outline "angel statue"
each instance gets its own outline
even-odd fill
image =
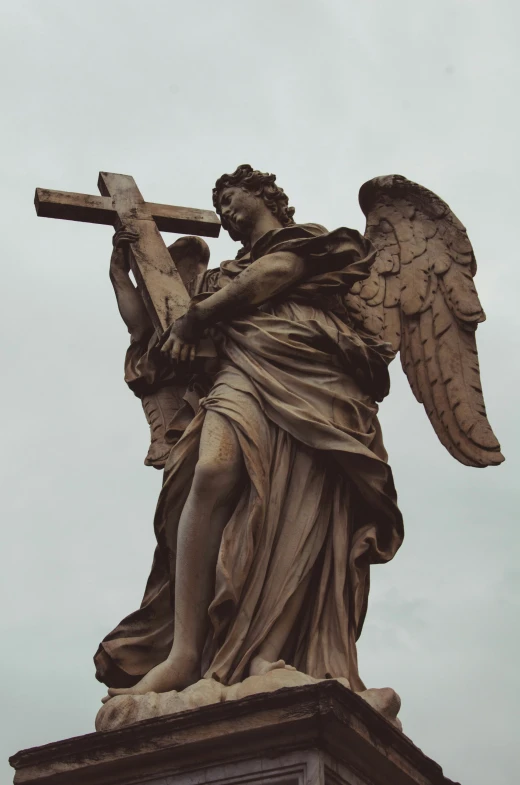
[[[279,669],[293,669],[316,679],[340,678],[358,693],[365,689],[358,672],[356,647],[367,609],[370,565],[392,560],[403,539],[403,524],[378,420],[378,405],[389,393],[388,365],[397,353],[417,400],[422,403],[440,441],[457,460],[469,466],[484,467],[502,463],[501,449],[486,418],[474,331],[485,317],[473,283],[476,261],[465,229],[441,198],[400,176],[377,177],[361,187],[360,204],[367,220],[365,235],[343,227],[330,232],[319,224],[296,224],[288,198],[271,175],[244,165],[216,180],[212,202],[231,238],[242,245],[235,259],[208,270],[209,249],[200,238],[181,238],[169,248],[192,299],[189,310],[158,339],[128,272],[126,251],[137,235],[123,228],[115,234],[110,273],[121,313],[132,336],[125,367],[126,381],[142,402],[151,427],[152,442],[146,462],[165,471],[155,516],[156,550],[141,607],[129,615],[102,641],[95,657],[98,679],[109,687],[109,696],[179,691],[206,677],[226,686]],[[196,347],[203,336],[212,337],[218,361],[202,364]]]

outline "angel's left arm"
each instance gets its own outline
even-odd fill
[[[269,254],[253,262],[246,268],[229,284],[190,308],[186,315],[177,320],[170,329],[172,334],[185,343],[194,343],[206,329],[219,322],[228,320],[257,306],[278,295],[296,284],[304,277],[306,270],[305,260],[295,253],[282,251]],[[169,349],[167,340],[164,346],[165,350]]]

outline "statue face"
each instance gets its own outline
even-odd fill
[[[261,198],[253,194],[249,191],[236,186],[232,186],[224,189],[220,195],[220,211],[222,217],[233,232],[242,237],[248,236],[253,228],[257,219],[267,208]]]

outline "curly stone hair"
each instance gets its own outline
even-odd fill
[[[249,249],[244,242],[244,238],[237,234],[229,225],[221,213],[220,206],[220,195],[225,188],[232,187],[238,187],[248,191],[257,196],[261,197],[268,208],[276,217],[284,227],[294,224],[293,216],[295,211],[294,207],[289,206],[289,200],[283,189],[275,184],[276,175],[254,170],[249,164],[239,166],[232,174],[224,174],[216,182],[213,192],[213,204],[222,221],[222,225],[228,232],[233,240],[242,241],[245,245],[239,252],[238,256],[244,255]]]

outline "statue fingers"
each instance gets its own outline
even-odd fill
[[[163,353],[167,354],[174,360],[178,362],[184,362],[193,358],[195,355],[196,346],[190,343],[187,343],[179,338],[175,333],[171,333],[164,342],[160,349]]]
[[[129,234],[125,233],[120,235],[116,242],[116,247],[124,247],[129,245],[137,241],[139,236],[135,234]]]
[[[160,349],[160,351],[167,354],[171,354],[171,351],[173,347],[175,339],[174,335],[170,333],[170,334],[166,339],[162,345]]]
[[[119,247],[121,240],[121,238],[127,231],[124,226],[115,232],[112,238],[112,243],[114,247],[115,248]]]
[[[139,234],[136,232],[128,230],[121,234],[121,238],[126,242],[131,243],[137,241],[139,238]]]
[[[121,247],[121,246],[135,242],[139,239],[139,234],[132,230],[123,227],[116,231],[113,237],[112,241],[115,248]]]
[[[179,361],[182,362],[190,360],[191,358],[193,348],[194,348],[192,344],[183,343],[180,352],[179,357]]]
[[[173,346],[171,352],[171,356],[175,361],[180,362],[181,350],[182,352],[183,344],[175,335]]]

